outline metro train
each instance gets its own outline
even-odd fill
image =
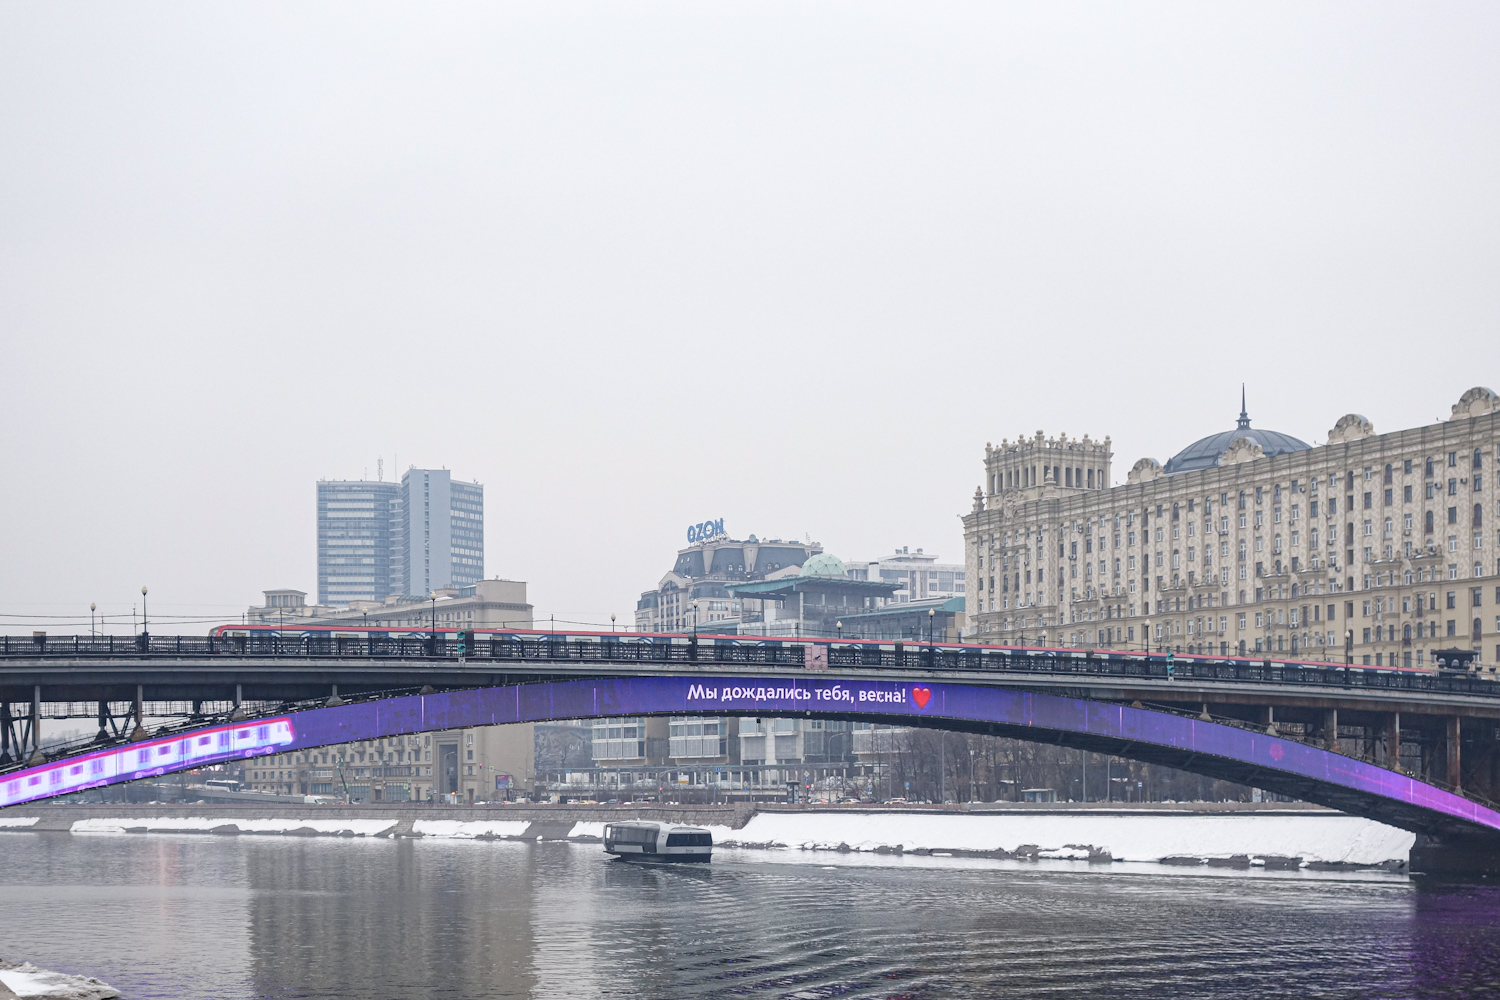
[[[214,727],[110,748],[15,772],[0,779],[0,807],[87,789],[119,781],[159,775],[188,766],[207,764],[234,758],[245,758],[275,753],[294,742],[296,735],[292,719],[284,716]]]
[[[340,639],[378,647],[383,640],[390,643],[389,653],[411,651],[412,644],[430,641],[435,636],[446,645],[462,632],[469,641],[469,656],[507,658],[510,646],[524,642],[570,647],[609,646],[617,654],[635,650],[623,658],[645,661],[676,659],[661,648],[696,646],[701,650],[723,649],[725,662],[733,662],[729,649],[830,650],[876,652],[911,654],[932,649],[945,657],[959,652],[983,656],[986,661],[995,656],[1046,658],[1066,670],[1069,663],[1162,661],[1169,653],[1126,649],[1023,646],[943,642],[931,643],[918,638],[904,640],[819,637],[768,637],[712,634],[526,630],[446,627],[310,625],[300,626],[257,624],[218,626],[209,633],[211,639],[243,642],[250,652],[258,646],[308,653],[338,653]],[[1345,667],[1341,660],[1301,660],[1270,651],[1240,654],[1207,651],[1170,653],[1177,664],[1192,663],[1332,669]],[[1354,664],[1349,668],[1360,673],[1432,676],[1433,669],[1412,666]],[[1434,666],[1440,673],[1472,672],[1471,661],[1443,655],[1451,651],[1434,651]],[[710,651],[701,655],[708,659],[718,658]],[[879,665],[861,658],[860,665]]]

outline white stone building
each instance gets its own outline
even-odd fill
[[[1354,663],[1428,667],[1437,649],[1477,650],[1486,664],[1500,657],[1500,396],[1477,387],[1463,394],[1446,422],[1383,434],[1357,413],[1338,419],[1325,444],[1314,448],[1291,436],[1253,428],[1243,408],[1236,428],[1199,440],[1163,465],[1147,457],[1134,463],[1125,486],[1110,486],[1111,440],[1030,437],[986,447],[984,483],[965,522],[970,632],[977,641],[1006,644],[1177,650],[1225,655],[1267,652],[1287,658],[1344,661],[1347,642]]]
[[[926,554],[920,546],[913,554],[906,545],[891,554],[877,559],[846,562],[846,573],[853,579],[872,580],[895,584],[899,588],[887,599],[892,603],[905,603],[963,596],[965,592],[965,568],[962,564],[940,563],[936,554]]]

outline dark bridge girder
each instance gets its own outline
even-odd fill
[[[1335,752],[1241,728],[1161,712],[1019,690],[937,682],[861,681],[805,672],[794,678],[682,675],[554,681],[400,697],[292,713],[288,742],[256,752],[281,753],[325,745],[438,730],[518,722],[633,715],[794,716],[857,720],[1007,736],[1117,755],[1268,789],[1425,834],[1466,838],[1500,854],[1500,812],[1436,786]],[[49,783],[52,770],[71,766],[70,757],[0,777],[0,802],[17,803],[77,790]],[[90,787],[251,755],[232,753],[175,764],[133,769],[139,743],[97,752],[124,754],[119,772],[91,783]],[[151,745],[191,739],[191,734],[175,734]]]

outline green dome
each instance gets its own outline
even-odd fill
[[[819,553],[807,559],[802,566],[801,576],[812,576],[842,578],[846,576],[846,571],[843,562],[837,557],[827,553]]]

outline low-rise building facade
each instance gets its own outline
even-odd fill
[[[637,632],[712,631],[715,622],[753,618],[760,614],[759,602],[752,600],[748,606],[728,592],[728,584],[796,576],[807,559],[823,551],[818,543],[775,540],[760,541],[754,534],[746,540],[731,539],[723,533],[721,521],[716,531],[678,551],[673,567],[659,582],[656,589],[642,593],[636,609],[635,626]]]
[[[269,590],[264,592],[267,603],[247,609],[246,620],[254,624],[333,625],[356,625],[363,627],[455,629],[459,628],[528,629],[533,626],[533,607],[527,601],[527,582],[489,578],[460,588],[444,588],[420,599],[389,597],[381,602],[356,601],[346,607],[313,606],[305,604],[305,593],[293,590]]]
[[[875,560],[847,562],[847,573],[852,579],[877,581],[896,584],[897,588],[888,599],[890,603],[904,603],[944,598],[962,597],[965,593],[965,567],[961,564],[939,563],[937,554],[926,554],[920,546],[913,554],[906,545],[891,554]]]
[[[530,723],[446,731],[327,746],[301,752],[272,755],[243,762],[244,784],[251,790],[277,794],[329,796],[356,802],[454,801],[464,803],[499,801],[530,794],[533,769],[533,735]]]

